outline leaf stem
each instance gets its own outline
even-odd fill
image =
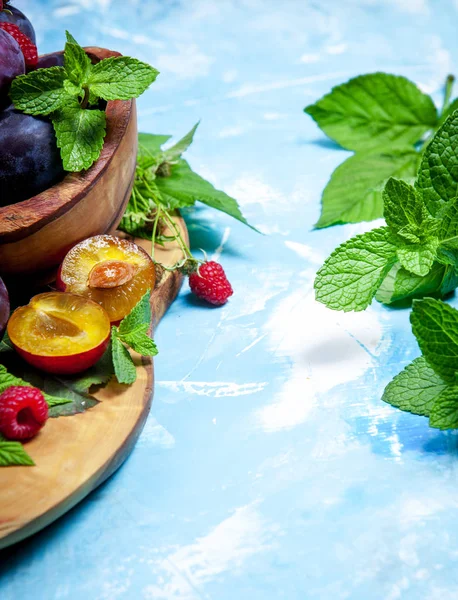
[[[83,87],[84,92],[84,96],[81,102],[81,107],[82,109],[86,109],[88,105],[89,101],[89,97],[90,93],[89,88],[86,86]]]
[[[453,74],[449,74],[446,79],[444,93],[444,98],[441,113],[443,115],[449,106],[455,78]]]

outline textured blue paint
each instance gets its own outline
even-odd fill
[[[248,220],[270,235],[260,236],[223,216],[202,208],[187,216],[194,247],[213,253],[226,238],[221,258],[237,293],[223,309],[207,309],[192,300],[185,288],[157,331],[156,390],[151,415],[134,453],[120,471],[67,516],[32,539],[0,554],[0,599],[131,600],[309,600],[445,600],[458,598],[458,503],[457,436],[430,430],[425,419],[400,413],[379,402],[384,385],[418,352],[408,324],[408,311],[391,311],[376,305],[364,314],[343,316],[314,305],[312,290],[313,272],[332,247],[363,227],[347,226],[314,233],[311,228],[318,216],[320,192],[333,169],[347,155],[327,142],[301,109],[350,75],[381,69],[409,76],[438,97],[445,75],[457,66],[456,28],[458,3],[424,0],[275,1],[271,0],[124,0],[24,1],[20,4],[35,20],[41,52],[62,48],[65,27],[82,43],[111,47],[151,62],[162,74],[139,103],[142,130],[180,136],[202,117],[196,141],[188,155],[193,168],[239,198]]]

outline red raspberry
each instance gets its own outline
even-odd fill
[[[16,24],[5,22],[0,22],[0,28],[5,31],[14,38],[19,45],[24,56],[26,67],[36,67],[38,60],[38,55],[37,48],[30,39],[30,38],[23,33]]]
[[[13,386],[4,391],[0,396],[0,432],[7,438],[13,440],[19,440],[28,439],[36,435],[48,418],[48,406],[41,391],[34,387],[22,386]]]
[[[234,292],[229,282],[221,265],[213,261],[202,263],[196,272],[192,273],[189,277],[190,288],[195,295],[214,305],[223,305]]]

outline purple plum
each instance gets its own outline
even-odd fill
[[[3,107],[9,103],[8,94],[12,80],[17,76],[25,73],[25,66],[24,57],[18,43],[6,32],[0,29],[0,107]]]
[[[0,114],[0,207],[20,202],[38,194],[63,179],[65,175],[52,124],[48,118],[28,115],[16,110],[12,105]]]
[[[2,339],[10,314],[10,305],[8,292],[4,283],[0,277],[0,340]]]
[[[36,37],[34,29],[30,21],[20,10],[15,7],[3,1],[3,10],[0,11],[0,22],[6,22],[16,24],[21,31],[36,45]]]

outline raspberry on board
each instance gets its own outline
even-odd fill
[[[35,67],[38,62],[38,55],[37,48],[33,42],[22,32],[16,24],[5,22],[0,22],[0,28],[5,31],[14,38],[19,45],[23,53],[26,66],[30,68]]]
[[[48,417],[48,406],[41,391],[37,388],[26,386],[12,386],[0,394],[0,432],[7,438],[11,440],[22,440],[29,439],[36,435],[45,423]]]
[[[189,277],[189,282],[191,290],[196,296],[214,305],[222,305],[226,303],[228,299],[233,293],[232,287],[226,276],[222,266],[214,261],[209,261],[202,264],[196,272],[192,273]]]

